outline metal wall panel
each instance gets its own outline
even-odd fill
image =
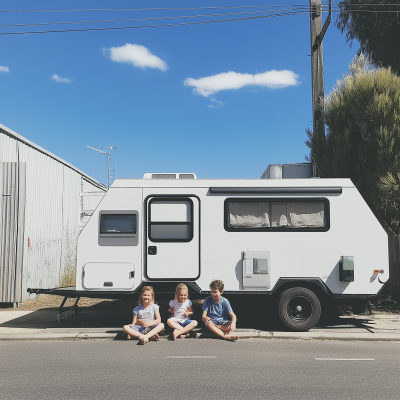
[[[27,287],[38,288],[51,288],[59,286],[60,280],[66,268],[72,263],[76,262],[76,244],[80,226],[84,225],[89,217],[82,215],[81,193],[82,189],[82,179],[84,183],[84,191],[95,192],[105,192],[105,187],[71,167],[68,163],[64,163],[57,159],[50,153],[46,154],[40,147],[36,148],[11,135],[0,128],[0,161],[26,163],[26,193],[25,224],[20,235],[22,244],[18,252],[17,257],[22,260],[21,295],[17,302],[30,298],[26,291]],[[88,207],[95,209],[102,196],[97,196],[89,201]]]
[[[24,218],[25,210],[25,163],[4,163],[0,162],[0,267],[0,302],[13,303],[20,302],[22,297],[23,253]]]

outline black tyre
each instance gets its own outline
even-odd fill
[[[306,331],[314,327],[319,321],[321,314],[321,305],[319,299],[311,290],[300,287],[295,287],[286,290],[281,294],[279,304],[279,315],[282,322],[286,327],[293,331]]]

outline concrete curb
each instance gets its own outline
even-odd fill
[[[381,341],[400,342],[400,334],[345,334],[317,332],[301,332],[297,333],[289,332],[276,332],[254,331],[252,332],[236,332],[240,339],[259,339],[314,340],[349,341]],[[49,341],[104,340],[117,340],[124,341],[121,338],[122,330],[121,333],[85,332],[73,333],[48,333],[26,334],[0,334],[0,341]],[[209,332],[202,332],[192,339],[218,339],[218,337],[208,333]],[[167,335],[162,335],[159,340],[165,340],[170,337]],[[181,338],[176,341],[179,342]]]

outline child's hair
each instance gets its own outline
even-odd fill
[[[187,285],[183,284],[185,283],[181,283],[177,285],[175,293],[175,301],[178,302],[179,302],[179,294],[182,290],[186,290],[189,298],[189,291]]]
[[[155,300],[155,295],[154,290],[152,286],[144,286],[142,289],[141,294],[140,294],[138,303],[139,305],[143,305],[142,294],[146,291],[150,291],[152,294],[152,299],[150,303],[151,304],[153,304]]]
[[[224,289],[224,285],[223,281],[219,280],[214,280],[209,284],[210,289],[215,289],[220,291],[221,293]]]

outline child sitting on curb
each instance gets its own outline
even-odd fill
[[[181,283],[177,286],[175,294],[175,298],[168,303],[170,307],[168,311],[172,313],[172,317],[167,320],[168,325],[174,329],[172,335],[172,339],[174,340],[179,337],[181,338],[190,337],[190,331],[197,326],[197,321],[189,319],[193,313],[191,300],[189,300],[189,293],[188,288],[185,284]]]
[[[158,305],[154,303],[155,297],[153,287],[149,286],[144,286],[139,299],[138,306],[133,309],[133,319],[132,324],[123,326],[123,330],[127,335],[127,339],[135,338],[139,340],[142,344],[146,344],[150,340],[158,340],[160,336],[157,334],[164,329],[164,325],[161,321],[161,319]]]
[[[224,286],[223,282],[220,280],[213,280],[210,284],[211,296],[206,298],[203,304],[203,313],[202,318],[209,330],[224,339],[233,341],[238,339],[238,336],[234,335],[229,335],[236,330],[236,323],[237,319],[235,314],[233,312],[229,302],[226,298],[222,297]],[[229,315],[232,320],[227,320]]]

